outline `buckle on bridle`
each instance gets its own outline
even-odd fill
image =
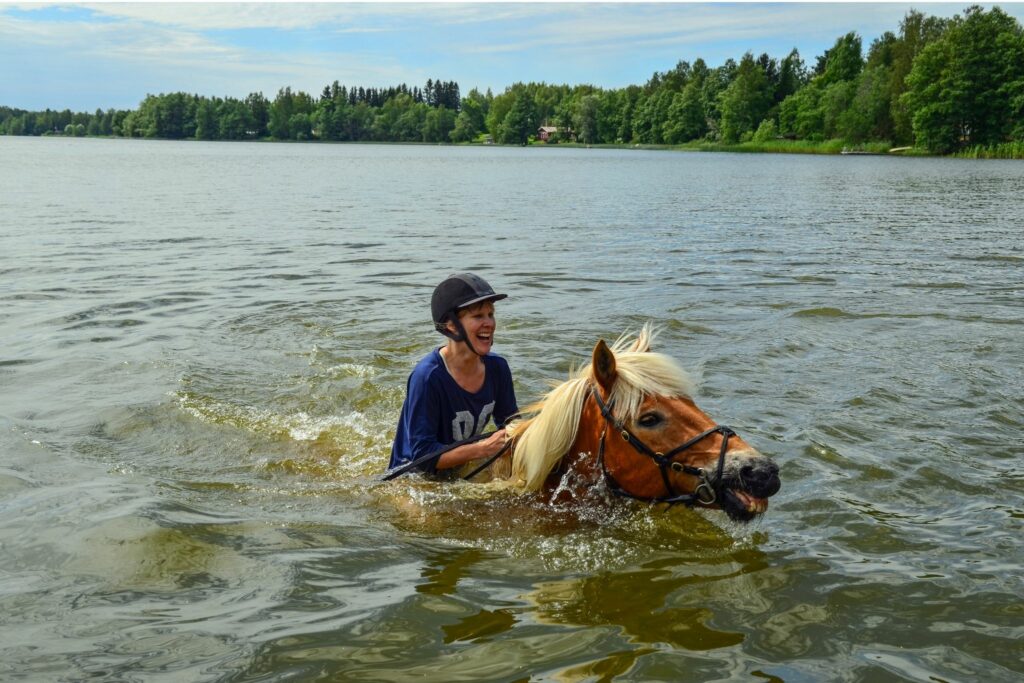
[[[717,496],[712,485],[708,480],[706,471],[702,468],[697,468],[697,472],[700,482],[694,490],[693,495],[698,502],[704,505],[710,505],[716,502]]]
[[[694,495],[699,503],[706,505],[710,505],[716,502],[717,498],[716,494],[710,483],[704,480],[694,489]]]

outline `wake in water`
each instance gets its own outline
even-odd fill
[[[384,523],[404,533],[427,536],[459,545],[515,557],[549,570],[590,571],[625,566],[660,555],[722,553],[750,540],[754,532],[719,518],[713,522],[703,513],[679,507],[671,509],[618,499],[603,485],[579,488],[570,471],[550,493],[528,495],[476,483],[435,481],[412,475],[387,483],[379,483],[379,473],[386,462],[392,427],[386,419],[387,411],[349,412],[342,415],[313,416],[302,410],[290,413],[240,404],[202,392],[194,380],[187,380],[188,389],[175,392],[171,411],[157,410],[167,430],[181,432],[183,423],[201,423],[212,443],[221,443],[223,450],[204,448],[179,466],[191,486],[209,490],[223,484],[234,491],[273,496],[279,505],[286,498],[332,497],[337,504],[362,510],[364,523]],[[346,377],[372,378],[381,373],[368,366],[347,366]],[[379,389],[363,389],[367,395],[379,396]]]

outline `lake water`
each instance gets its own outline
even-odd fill
[[[147,681],[521,681],[822,681],[1018,681],[1024,673],[1024,532],[1024,298],[1024,166],[1020,162],[591,150],[0,138],[0,679]],[[497,351],[510,360],[521,406],[587,358],[594,343],[653,320],[662,330],[657,346],[689,368],[701,385],[697,403],[780,464],[783,487],[761,521],[741,527],[714,513],[620,501],[610,509],[571,511],[410,477],[381,485],[408,371],[440,338],[430,329],[428,301],[434,284],[457,270],[475,270],[511,296],[498,305]]]

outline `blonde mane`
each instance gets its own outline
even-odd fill
[[[524,409],[524,417],[506,425],[507,434],[516,439],[512,462],[511,486],[528,491],[538,490],[562,457],[576,440],[581,413],[590,388],[596,383],[591,363],[570,375],[568,380],[556,386],[540,401]],[[631,420],[636,418],[641,403],[646,395],[661,395],[670,397],[689,396],[693,394],[693,383],[685,372],[671,357],[648,350],[656,334],[650,324],[646,324],[634,339],[626,332],[610,347],[615,358],[618,377],[613,387],[610,399],[614,404],[617,417]]]

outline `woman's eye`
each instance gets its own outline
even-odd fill
[[[638,423],[640,426],[648,428],[658,425],[662,420],[661,416],[655,413],[649,413],[639,417]]]

